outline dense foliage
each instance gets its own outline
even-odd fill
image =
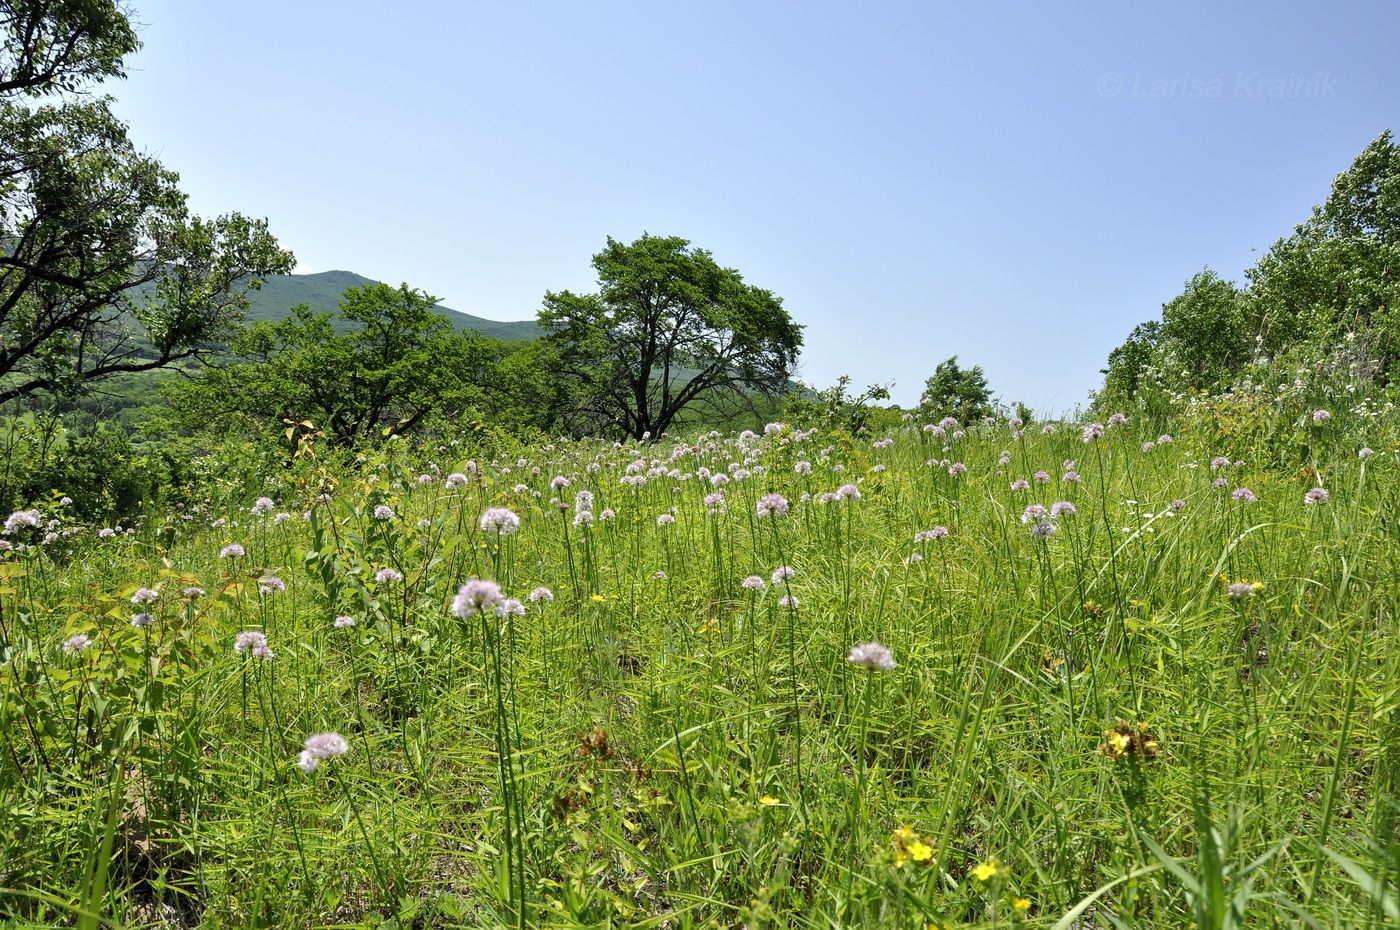
[[[1300,227],[1277,242],[1247,273],[1244,287],[1227,281],[1208,269],[1192,277],[1182,293],[1164,305],[1160,321],[1149,321],[1134,329],[1125,343],[1111,353],[1098,405],[1106,409],[1134,404],[1159,419],[1179,409],[1193,396],[1233,390],[1299,370],[1341,382],[1392,384],[1400,371],[1400,152],[1389,131],[1376,138],[1333,183],[1329,196]]]

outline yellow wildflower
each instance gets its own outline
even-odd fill
[[[920,840],[916,839],[907,846],[909,857],[916,862],[928,862],[932,860],[933,849]]]
[[[1013,901],[1013,907],[1017,910],[1023,912],[1027,911],[1031,907],[1031,902],[1025,898],[1018,898]]]
[[[606,601],[605,595],[594,593],[590,598],[593,602],[602,603]]]
[[[972,874],[977,880],[985,882],[999,874],[999,867],[995,860],[991,860],[977,865],[972,869]]]
[[[781,803],[779,799],[770,795],[764,794],[759,800],[759,805],[763,807],[768,807],[775,806]]]

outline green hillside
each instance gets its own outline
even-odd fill
[[[248,321],[281,319],[294,305],[305,304],[318,311],[331,311],[335,309],[338,298],[348,288],[373,283],[372,279],[348,271],[333,270],[314,274],[297,274],[267,278],[260,290],[250,295],[252,303],[248,313]],[[476,330],[498,339],[513,341],[533,339],[539,335],[539,330],[534,320],[506,321],[488,320],[441,306],[440,310],[463,330]]]

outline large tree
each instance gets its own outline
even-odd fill
[[[933,375],[928,379],[920,403],[926,415],[930,417],[952,416],[965,423],[971,423],[996,412],[983,368],[977,365],[967,368],[959,366],[956,354],[938,364]]]
[[[637,439],[663,434],[686,408],[698,407],[719,415],[762,395],[772,397],[787,391],[802,341],[801,330],[771,291],[745,283],[738,271],[718,265],[709,253],[681,238],[644,235],[630,245],[608,238],[606,247],[592,258],[600,286],[596,294],[577,294],[567,291],[546,293],[538,318],[558,356],[558,371],[572,395],[573,429],[584,432],[612,429]]]
[[[32,395],[74,392],[112,375],[160,368],[197,356],[231,337],[247,308],[246,293],[258,286],[262,275],[290,272],[294,258],[276,244],[264,221],[233,214],[209,220],[190,215],[176,175],[131,144],[125,125],[112,114],[108,98],[90,94],[96,80],[122,76],[122,58],[139,46],[123,5],[112,0],[0,0],[0,403]]]

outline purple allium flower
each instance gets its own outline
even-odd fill
[[[1043,505],[1036,503],[1026,506],[1020,519],[1023,524],[1028,524],[1042,522],[1048,519],[1050,515],[1048,510]]]
[[[663,513],[656,518],[656,524],[661,527],[672,526],[675,522],[674,516],[668,513]]]
[[[1020,429],[1024,424],[1024,423],[1021,417],[1012,415],[1014,416],[1009,417],[1007,422],[1009,427],[1013,430]]]
[[[1223,477],[1219,477],[1212,482],[1213,488],[1222,489],[1229,487],[1229,482],[1227,478]]]
[[[780,585],[783,582],[792,579],[796,573],[792,567],[784,565],[774,570],[771,576],[771,581],[774,586]]]
[[[131,603],[134,605],[140,605],[153,603],[159,598],[159,591],[150,588],[142,587],[137,589],[131,597]]]
[[[1104,434],[1104,428],[1101,424],[1095,423],[1091,423],[1083,428],[1082,433],[1082,441],[1085,443],[1090,443],[1102,438]]]
[[[338,733],[328,732],[313,735],[305,741],[303,751],[299,754],[298,765],[303,772],[310,773],[316,770],[321,761],[347,753],[349,749],[348,742]]]
[[[1047,521],[1033,524],[1030,528],[1031,533],[1038,538],[1045,539],[1050,537],[1056,534],[1057,528],[1055,524]]]
[[[1075,469],[1070,469],[1065,472],[1062,477],[1062,481],[1069,483],[1078,483],[1080,480],[1080,474]]]
[[[235,637],[234,652],[240,654],[257,654],[257,650],[267,648],[267,640],[265,634],[260,631],[251,630],[241,632]]]
[[[1245,503],[1252,503],[1257,501],[1257,496],[1248,487],[1239,487],[1232,492],[1232,498],[1237,501]]]
[[[107,539],[115,537],[118,533],[115,529],[108,527],[104,527],[98,531],[99,538]]]
[[[267,594],[284,591],[286,589],[286,585],[284,581],[278,577],[273,575],[270,575],[259,578],[258,582],[261,593]]]
[[[788,594],[784,594],[778,601],[779,606],[785,608],[795,610],[799,608],[800,602],[798,598],[794,595]]]
[[[804,461],[799,461],[794,466],[795,473],[804,477],[810,476],[812,469],[810,462]]]
[[[574,508],[576,512],[592,511],[594,503],[594,496],[592,492],[585,489],[577,492],[575,496]]]
[[[762,497],[759,501],[756,508],[757,515],[761,518],[766,517],[780,517],[788,515],[789,503],[781,494],[771,493]]]
[[[531,603],[546,602],[551,602],[555,599],[552,591],[547,587],[540,586],[535,588],[528,594],[526,599]]]
[[[232,543],[223,547],[220,552],[221,558],[237,558],[242,557],[246,554],[243,545],[236,543]]]
[[[1076,514],[1077,510],[1074,504],[1069,501],[1058,501],[1051,505],[1050,511],[1051,515],[1056,518],[1063,516]]]
[[[403,575],[394,568],[387,567],[379,569],[375,574],[375,581],[381,583],[393,583],[403,580]]]
[[[588,510],[584,510],[576,512],[573,518],[573,524],[577,527],[586,528],[591,525],[594,519],[594,514]]]
[[[1030,486],[1028,482],[1024,479],[1017,479],[1011,483],[1010,488],[1013,492],[1020,492],[1028,490]]]
[[[375,507],[373,511],[373,515],[374,519],[382,521],[392,520],[396,516],[394,510],[387,505],[382,504]]]
[[[1147,441],[1142,444],[1141,449],[1142,453],[1150,453],[1155,449],[1156,445],[1153,441]]]
[[[508,536],[517,532],[520,526],[520,517],[507,508],[497,507],[490,508],[483,512],[480,518],[479,524],[481,531],[494,533],[499,536]]]
[[[1009,450],[1003,450],[1000,454],[998,461],[998,465],[1004,466],[1010,463],[1011,459],[1011,454]]]
[[[785,427],[785,425],[779,422],[772,422],[765,425],[764,430],[764,435],[770,435],[782,432]]]
[[[956,462],[949,466],[948,470],[949,476],[957,477],[963,474],[967,471],[967,467],[964,463]]]
[[[1329,498],[1329,492],[1324,488],[1320,487],[1316,487],[1306,492],[1304,499],[1305,504],[1314,505],[1327,502]]]
[[[924,557],[918,552],[914,552],[901,561],[906,567],[924,561]]]
[[[1227,590],[1230,597],[1235,600],[1239,600],[1254,596],[1255,591],[1254,586],[1247,582],[1236,582],[1229,585]]]
[[[513,598],[506,598],[498,602],[495,607],[496,614],[503,618],[513,616],[524,616],[525,612],[524,604],[520,600]]]
[[[1312,415],[1312,420],[1315,424],[1319,424],[1327,422],[1332,418],[1330,412],[1324,409],[1318,409],[1313,411]]]
[[[571,483],[569,478],[562,476],[555,476],[551,481],[551,487],[555,490],[559,490],[568,487]]]
[[[1369,447],[1364,447],[1358,451],[1358,458],[1364,460],[1369,458],[1375,454],[1373,449]]]
[[[1052,423],[1045,423],[1042,428],[1042,435],[1050,435],[1056,433],[1057,429],[1056,425]]]
[[[92,642],[91,638],[85,634],[79,633],[65,640],[63,644],[63,649],[66,654],[76,654],[80,653],[88,647]]]
[[[256,516],[264,515],[273,512],[276,508],[275,502],[270,498],[265,496],[257,498],[250,512]]]
[[[1186,501],[1183,499],[1174,499],[1169,506],[1170,510],[1174,512],[1180,512],[1184,510],[1186,506]]]
[[[280,525],[290,520],[291,518],[291,514],[286,512],[280,512],[274,515],[273,519],[274,525]]]
[[[131,620],[131,625],[136,628],[145,628],[149,627],[153,624],[155,619],[152,614],[143,612],[133,616]]]
[[[748,590],[757,592],[763,590],[766,586],[764,581],[759,575],[750,575],[741,582],[741,587]]]
[[[849,662],[870,671],[889,671],[896,668],[897,664],[892,654],[891,650],[876,641],[853,646],[850,650],[847,657]]]
[[[1037,484],[1043,485],[1049,483],[1051,479],[1049,473],[1043,470],[1038,470],[1033,476],[1033,481]]]
[[[615,519],[616,515],[615,510],[608,508],[600,512],[598,518],[601,521],[609,521]]]
[[[710,513],[712,514],[725,505],[725,498],[722,492],[712,492],[704,497],[703,503]]]
[[[946,527],[940,525],[924,531],[920,531],[915,534],[914,541],[918,543],[929,541],[941,540],[947,537],[950,532]]]
[[[856,485],[847,483],[841,486],[836,492],[838,499],[843,500],[858,501],[862,498],[860,492]]]
[[[657,570],[652,576],[654,580],[666,580],[668,577],[667,572],[663,570]]]
[[[1228,467],[1232,464],[1230,458],[1223,456],[1215,456],[1210,461],[1209,466],[1212,471],[1217,470],[1221,468]]]
[[[206,591],[202,587],[196,586],[189,586],[182,589],[182,597],[192,600],[205,595]]]
[[[5,535],[11,535],[22,529],[38,526],[42,519],[42,514],[36,509],[22,510],[13,512],[6,520],[4,526]]]
[[[458,472],[450,473],[445,482],[446,489],[451,490],[458,489],[467,485],[469,480],[465,474]]]
[[[1157,444],[1160,445],[1167,445],[1173,443],[1173,437],[1169,434],[1164,434],[1158,437]]]
[[[1115,413],[1108,418],[1107,425],[1110,427],[1115,427],[1125,425],[1128,421],[1127,416],[1121,413]]]
[[[468,619],[501,601],[502,595],[501,587],[495,581],[473,579],[468,581],[460,587],[452,606],[452,612],[461,619]]]
[[[347,615],[342,615],[335,618],[332,626],[336,629],[343,629],[355,627],[357,623],[354,617]]]

